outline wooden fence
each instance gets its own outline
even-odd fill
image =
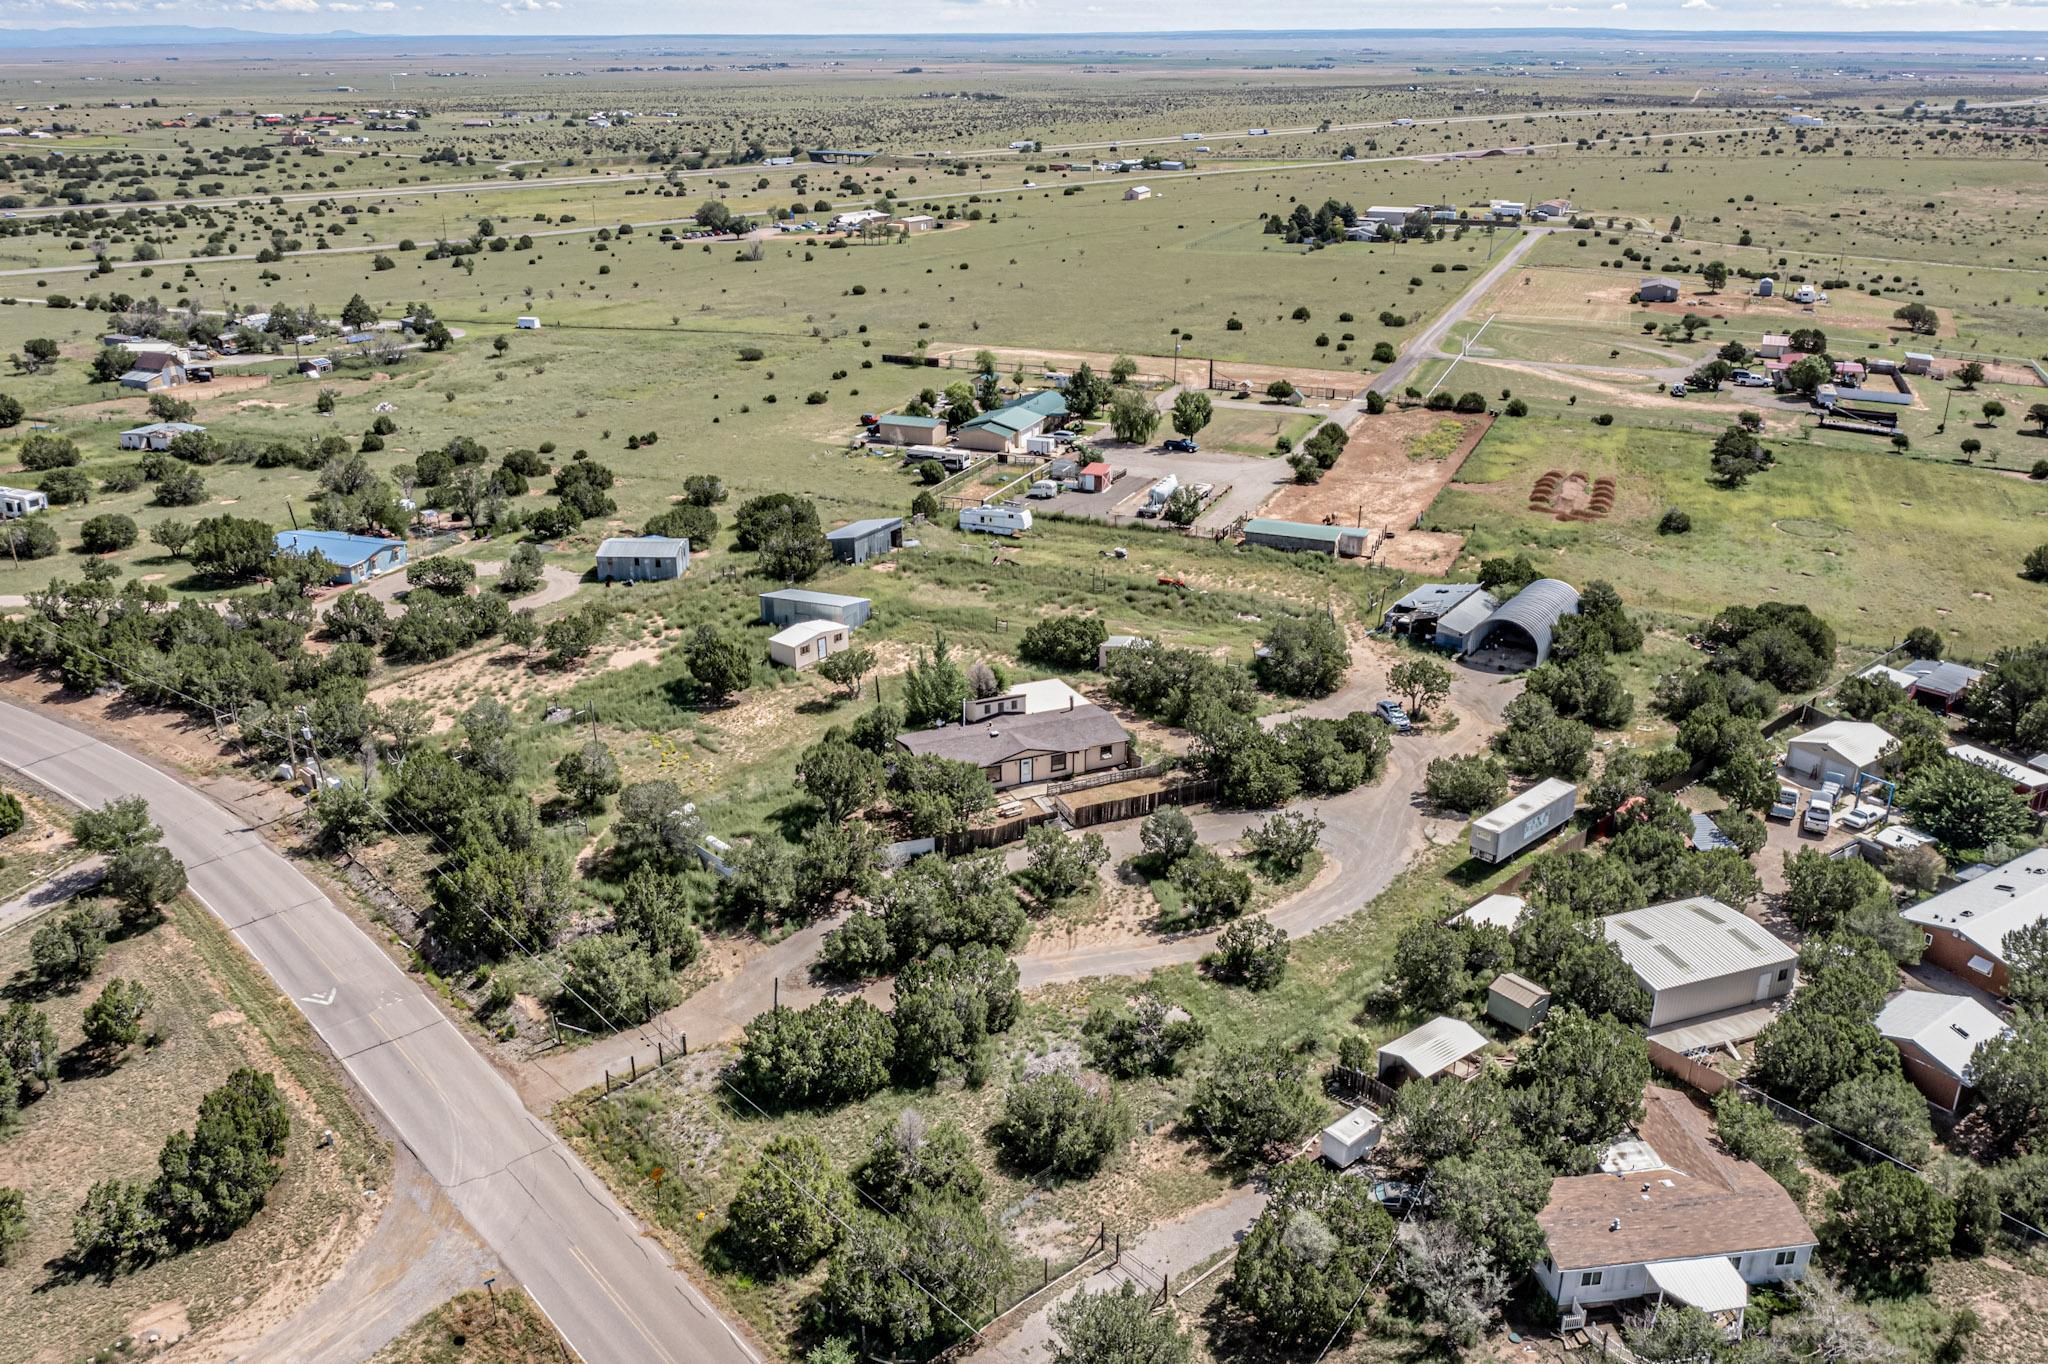
[[[1163,805],[1182,805],[1212,799],[1217,793],[1220,784],[1213,778],[1187,778],[1151,791],[1104,801],[1073,805],[1062,796],[1053,797],[1054,804],[1072,827],[1079,828],[1140,818],[1151,813]]]

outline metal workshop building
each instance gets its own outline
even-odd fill
[[[859,564],[902,547],[904,535],[904,519],[899,516],[855,521],[827,532],[826,536],[835,560],[842,563]]]
[[[802,589],[783,589],[759,594],[760,618],[763,623],[784,627],[804,621],[820,620],[837,622],[853,630],[867,622],[873,612],[870,599]]]

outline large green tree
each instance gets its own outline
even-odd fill
[[[1358,1320],[1353,1311],[1391,1246],[1395,1227],[1383,1207],[1371,1198],[1369,1181],[1337,1177],[1317,1163],[1294,1163],[1280,1167],[1270,1181],[1268,1203],[1240,1246],[1229,1286],[1233,1303],[1278,1343],[1319,1346],[1348,1322]]]

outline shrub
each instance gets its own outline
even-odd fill
[[[1692,524],[1688,513],[1678,507],[1671,507],[1666,509],[1659,521],[1657,529],[1660,534],[1669,535],[1684,534],[1690,531]]]
[[[80,533],[82,547],[92,554],[110,553],[131,547],[137,540],[137,527],[132,519],[124,515],[109,513],[94,516],[83,523]]]
[[[1067,1177],[1091,1175],[1133,1133],[1130,1113],[1112,1092],[1092,1093],[1067,1073],[1049,1073],[1016,1084],[1006,1094],[1003,1112],[990,1134],[1014,1165],[1035,1172],[1047,1171]]]
[[[1203,960],[1214,978],[1229,983],[1240,983],[1257,992],[1277,984],[1284,974],[1290,950],[1286,932],[1262,917],[1234,922],[1219,937],[1217,950]]]

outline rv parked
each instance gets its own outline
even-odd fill
[[[964,531],[975,531],[1008,536],[1020,535],[1032,527],[1032,514],[1029,510],[998,505],[963,508],[959,514],[959,528]]]

